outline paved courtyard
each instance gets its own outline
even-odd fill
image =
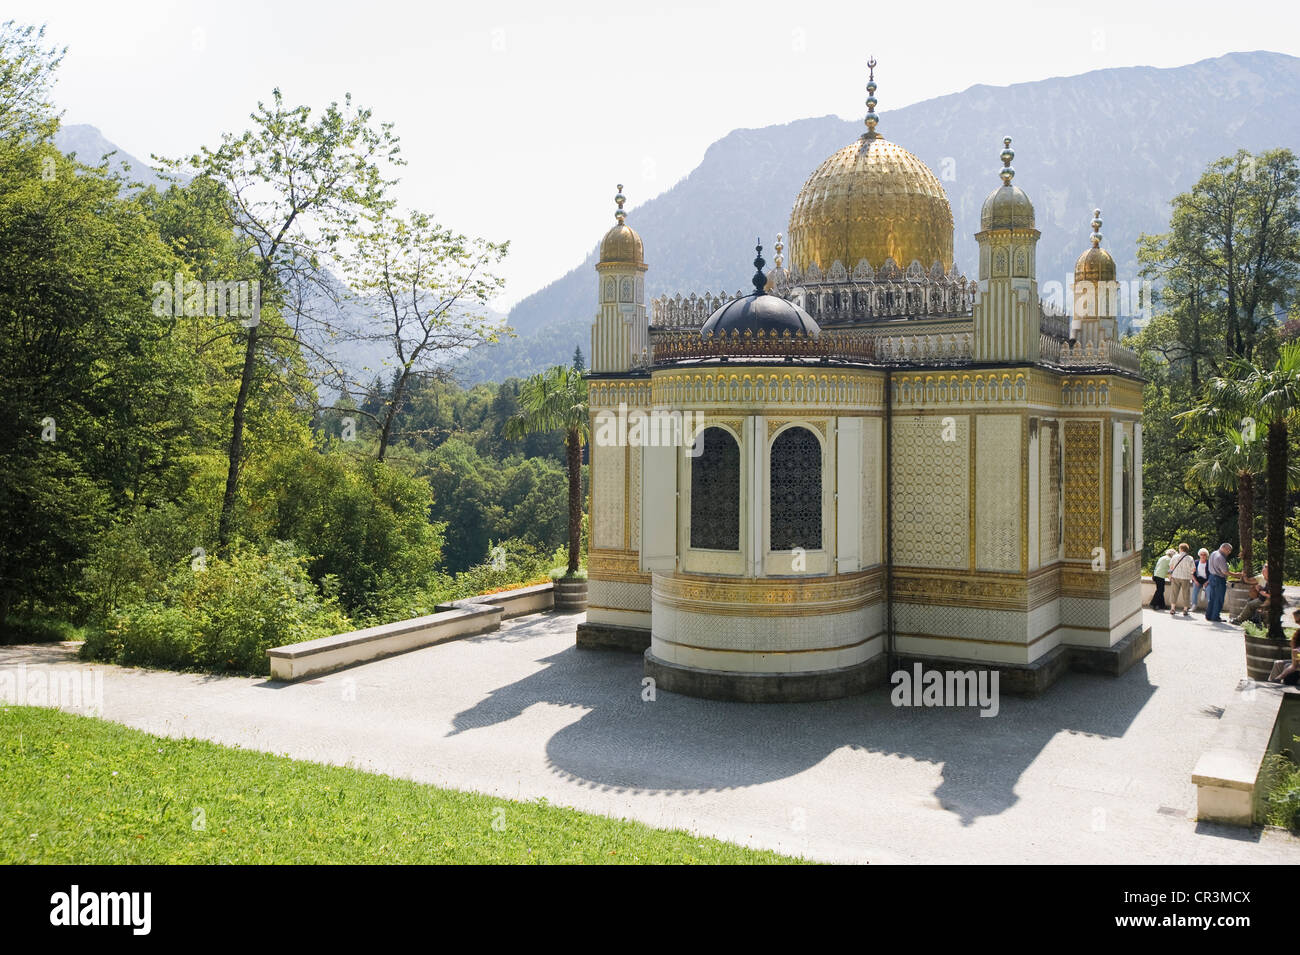
[[[881,863],[996,862],[1069,863],[1300,863],[1300,841],[1277,831],[1256,832],[1195,823],[1191,773],[1244,666],[1240,629],[1145,612],[1153,629],[1153,654],[1120,679],[1069,673],[1039,700],[1003,697],[997,717],[981,718],[976,709],[895,709],[886,687],[855,699],[813,704],[760,705],[704,701],[661,692],[653,702],[642,700],[641,661],[635,655],[575,649],[574,630],[582,615],[546,614],[508,621],[501,631],[381,660],[300,684],[104,667],[104,718],[158,734],[194,737],[516,799],[537,799],[824,860]],[[64,647],[2,647],[0,664],[79,666]]]

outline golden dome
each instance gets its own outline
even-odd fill
[[[904,270],[916,259],[928,270],[938,260],[947,271],[952,268],[954,220],[945,190],[930,169],[909,151],[870,132],[828,158],[807,180],[793,206],[788,230],[792,267],[801,272],[815,262],[824,272],[838,259],[850,272],[862,258],[878,270],[889,257]]]
[[[1100,247],[1101,237],[1100,229],[1102,224],[1100,209],[1096,209],[1092,223],[1093,231],[1091,238],[1092,247],[1084,252],[1077,260],[1074,269],[1074,281],[1111,282],[1116,281],[1116,265],[1109,253]]]
[[[615,264],[624,264],[644,267],[644,254],[642,238],[624,222],[626,215],[623,206],[625,199],[622,193],[623,185],[619,184],[615,199],[618,207],[616,213],[617,224],[606,233],[600,244],[598,265]]]
[[[640,237],[635,231],[625,224],[618,224],[607,232],[601,242],[599,264],[629,264],[644,265],[643,243]]]
[[[1001,229],[1034,230],[1035,226],[1034,208],[1027,194],[1018,187],[1012,185],[1011,181],[1015,174],[1010,162],[1014,157],[1014,151],[1010,148],[1011,140],[1008,136],[1004,141],[1004,149],[1000,156],[1005,166],[1000,172],[1003,184],[988,195],[981,209],[981,231]]]
[[[1027,195],[1018,187],[1008,184],[997,188],[987,197],[981,210],[981,231],[996,229],[1012,229],[1029,230],[1035,228],[1034,208]]]

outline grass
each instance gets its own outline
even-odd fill
[[[413,863],[784,863],[799,861],[773,853],[549,805],[545,801],[517,802],[193,740],[163,738],[101,720],[45,708],[9,706],[0,709],[0,863],[254,864]]]

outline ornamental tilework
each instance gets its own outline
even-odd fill
[[[1029,632],[1030,615],[1023,611],[982,609],[949,604],[925,605],[900,603],[895,605],[895,628],[898,633],[912,635],[929,635],[951,639],[962,639],[976,641],[1005,642],[1024,644],[1031,639]]]
[[[1020,570],[1020,514],[1021,420],[1020,415],[982,415],[977,418],[976,461],[976,567],[983,570],[1016,571]]]
[[[619,446],[592,446],[595,453],[595,475],[592,480],[593,514],[592,544],[601,548],[620,549],[624,546],[623,514],[625,503],[625,470],[626,448]]]
[[[641,489],[641,472],[642,450],[639,446],[630,448],[628,484],[628,504],[626,514],[628,525],[628,536],[627,549],[633,552],[640,552]]]
[[[879,607],[868,607],[837,614],[825,613],[812,617],[784,617],[748,618],[736,616],[724,616],[695,612],[656,603],[653,610],[653,632],[657,639],[696,648],[737,651],[791,653],[845,648],[858,644],[879,631],[882,615]]]
[[[1060,503],[1061,485],[1061,452],[1059,423],[1054,421],[1042,421],[1039,432],[1039,522],[1040,563],[1045,566],[1059,560],[1061,529]]]
[[[897,565],[957,569],[968,567],[969,447],[969,416],[952,416],[951,440],[945,440],[945,417],[931,416],[896,417],[893,422],[893,474],[894,560]]]
[[[631,611],[651,611],[651,589],[649,584],[641,584],[624,581],[613,581],[590,579],[589,584],[588,601],[591,606],[621,609]]]
[[[863,420],[862,449],[862,467],[861,512],[862,536],[859,554],[862,567],[869,567],[881,562],[880,542],[883,519],[881,504],[881,451],[882,421],[878,418],[868,418]]]
[[[1093,559],[1095,548],[1103,547],[1101,520],[1101,462],[1100,421],[1072,421],[1065,422],[1065,454],[1066,462],[1065,505],[1065,546],[1067,559]]]

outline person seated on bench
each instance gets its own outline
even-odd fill
[[[1248,577],[1243,570],[1240,576],[1241,581],[1251,584],[1250,597],[1237,616],[1233,617],[1230,622],[1235,625],[1240,625],[1249,620],[1253,620],[1256,612],[1266,605],[1268,601],[1268,567],[1266,563],[1261,567],[1262,579],[1253,579]]]
[[[1293,613],[1293,619],[1297,624],[1298,628],[1292,632],[1290,640],[1291,656],[1290,660],[1280,660],[1274,663],[1272,670],[1268,678],[1269,682],[1281,683],[1290,686],[1300,685],[1300,647],[1297,642],[1300,637],[1300,608]]]

